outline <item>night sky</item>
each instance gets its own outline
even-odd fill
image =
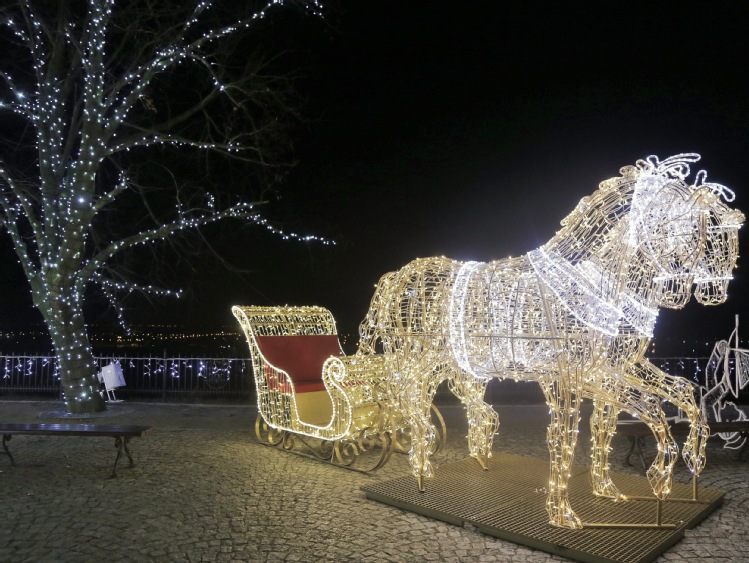
[[[600,181],[618,175],[619,168],[654,153],[662,158],[681,152],[699,152],[710,179],[736,191],[734,206],[749,214],[749,112],[744,76],[749,68],[749,2],[603,2],[561,3],[402,1],[341,1],[326,26],[300,19],[277,31],[296,35],[292,45],[303,52],[299,92],[308,100],[303,110],[309,121],[296,132],[296,166],[281,191],[281,198],[265,207],[267,214],[287,230],[334,238],[336,247],[280,241],[254,227],[217,238],[218,250],[244,272],[228,272],[210,259],[188,281],[189,295],[178,304],[132,305],[132,316],[209,326],[232,325],[231,304],[318,304],[329,308],[337,319],[340,333],[355,334],[379,277],[417,257],[443,255],[458,259],[487,261],[522,254],[546,242],[581,198],[593,192]],[[731,333],[734,314],[741,312],[749,339],[749,268],[741,258],[726,304],[712,309],[691,302],[686,310],[660,313],[655,339],[675,355],[690,355],[693,340],[714,341]],[[749,226],[741,231],[741,254],[749,255]],[[3,279],[3,300],[14,290],[7,274]]]

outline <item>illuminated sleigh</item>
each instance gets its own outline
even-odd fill
[[[258,414],[254,428],[259,442],[292,451],[299,444],[303,453],[335,464],[365,471],[376,470],[387,462],[393,450],[406,450],[411,435],[388,397],[383,355],[374,354],[345,356],[339,344],[334,317],[323,307],[280,307],[234,306],[232,311],[244,330],[250,350],[257,392]],[[443,445],[445,436],[444,421],[435,408],[433,412],[441,432],[438,441]],[[378,454],[361,457],[368,450]]]

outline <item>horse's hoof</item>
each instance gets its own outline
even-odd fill
[[[477,459],[476,460],[483,470],[488,470],[488,461],[486,457],[482,456],[477,456],[473,459]]]
[[[612,481],[609,480],[604,483],[601,483],[595,486],[593,491],[594,495],[603,498],[611,499],[615,502],[629,500],[625,495],[621,494],[616,486]]]
[[[570,529],[579,529],[583,528],[583,523],[571,508],[566,500],[559,506],[549,511],[551,517],[549,523],[553,526]]]
[[[646,473],[651,489],[656,498],[664,499],[671,493],[672,483],[671,474],[668,472],[663,472],[651,467]]]
[[[568,529],[581,529],[584,527],[582,522],[576,518],[575,519],[565,520],[561,522],[551,520],[549,523],[553,526]]]

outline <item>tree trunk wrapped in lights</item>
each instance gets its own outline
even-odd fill
[[[282,175],[288,141],[282,126],[295,113],[289,97],[289,78],[267,58],[257,56],[257,45],[237,42],[286,1],[271,0],[265,6],[227,5],[206,0],[160,3],[138,1],[88,0],[81,3],[17,1],[0,9],[4,58],[0,72],[0,113],[5,117],[0,148],[0,226],[9,236],[32,293],[33,302],[43,316],[57,354],[65,397],[72,412],[91,412],[103,409],[83,314],[84,297],[91,286],[101,291],[112,303],[120,318],[119,298],[133,291],[164,295],[179,295],[130,278],[120,267],[123,253],[229,218],[252,222],[286,237],[307,240],[316,238],[284,233],[267,223],[240,191],[232,197],[225,182],[232,177],[212,166],[209,155],[228,157],[243,166],[237,174],[245,185],[254,184],[255,197]],[[211,193],[193,177],[181,181],[176,165],[162,175],[172,188],[141,173],[155,157],[147,151],[159,147],[159,161],[172,150],[195,150],[207,155],[202,159],[192,158],[192,172],[200,165],[221,190]],[[295,3],[311,14],[319,15],[321,5],[315,0]],[[170,168],[166,160],[158,170]]]
[[[581,400],[585,396],[594,399],[592,476],[595,494],[624,500],[611,480],[608,469],[609,446],[620,409],[646,421],[658,440],[658,453],[647,474],[656,499],[664,499],[670,492],[672,471],[678,452],[659,402],[666,399],[681,409],[692,425],[683,449],[684,460],[696,476],[704,466],[708,426],[698,407],[690,384],[656,369],[644,357],[660,307],[681,308],[688,302],[693,287],[698,301],[709,306],[723,302],[737,257],[738,230],[745,218],[720,200],[733,201],[733,193],[723,186],[707,182],[703,171],[692,185],[686,182],[690,164],[700,159],[696,154],[682,154],[660,161],[654,155],[621,170],[622,176],[605,181],[563,221],[561,230],[545,245],[522,256],[488,263],[460,262],[441,257],[415,260],[397,272],[382,276],[361,329],[360,354],[383,349],[395,400],[412,429],[411,467],[422,489],[424,477],[432,477],[430,457],[433,433],[427,415],[436,388],[444,379],[466,405],[469,425],[468,444],[471,455],[485,465],[491,455],[492,439],[500,423],[495,412],[482,400],[487,381],[493,377],[539,381],[550,409],[551,418],[547,433],[550,461],[547,507],[551,524],[575,529],[583,525],[570,505],[567,489],[576,444]]]

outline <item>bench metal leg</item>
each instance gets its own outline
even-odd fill
[[[630,448],[625,458],[625,464],[629,466],[633,465],[630,460],[631,456],[635,453],[639,456],[643,469],[647,469],[647,465],[644,459],[642,448],[645,442],[645,438],[641,436],[630,436]]]
[[[115,479],[116,475],[116,468],[123,451],[123,449],[129,460],[129,466],[132,467],[134,466],[134,462],[130,451],[129,452],[128,444],[131,437],[124,437],[116,436],[115,439],[115,446],[117,449],[117,454],[115,462],[113,468],[112,473],[110,477]]]
[[[4,433],[2,442],[5,453],[7,454],[10,459],[12,465],[16,465],[14,459],[9,450],[7,446],[7,442],[11,441],[12,435],[6,434],[5,434]]]
[[[741,432],[740,435],[743,439],[744,440],[742,445],[738,452],[737,458],[739,462],[740,461],[742,460],[742,457],[745,451],[749,446],[749,432]]]

